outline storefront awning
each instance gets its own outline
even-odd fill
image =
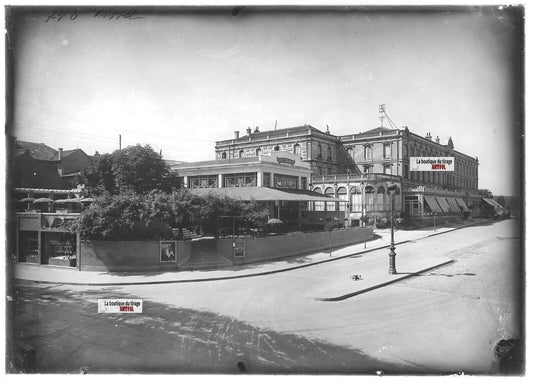
[[[462,198],[455,198],[459,206],[462,207],[464,213],[470,211],[466,204]]]
[[[500,209],[502,210],[505,208],[502,206],[494,200],[489,198],[483,198],[483,201],[487,202],[490,205],[496,208],[496,209]]]
[[[439,206],[435,197],[431,195],[424,195],[424,199],[427,203],[432,211],[432,212],[437,213],[443,213],[442,209]]]
[[[456,213],[460,213],[461,211],[459,207],[459,206],[455,200],[455,198],[450,197],[446,197],[446,199],[451,208],[452,212]]]
[[[231,188],[204,188],[190,189],[194,194],[203,196],[210,194],[220,196],[224,196],[243,201],[291,201],[314,202],[336,202],[347,203],[347,201],[337,198],[329,197],[325,195],[307,190],[297,189],[277,189],[266,187],[233,187]]]
[[[444,213],[448,213],[451,212],[451,208],[445,198],[443,197],[438,196],[436,199],[439,205]]]

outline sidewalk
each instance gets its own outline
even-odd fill
[[[39,283],[98,286],[109,286],[176,283],[210,281],[259,276],[269,274],[288,271],[350,257],[356,254],[360,255],[356,260],[360,261],[362,279],[355,281],[349,279],[336,281],[328,290],[322,291],[320,296],[316,296],[317,299],[331,301],[349,297],[405,278],[424,271],[447,263],[452,260],[445,258],[432,258],[408,256],[402,254],[402,272],[396,275],[391,275],[381,271],[374,271],[375,267],[376,257],[364,254],[380,249],[388,248],[390,244],[390,231],[384,229],[373,231],[382,237],[369,242],[336,249],[331,252],[327,251],[285,259],[278,261],[227,267],[222,269],[210,270],[199,270],[168,272],[132,273],[115,273],[80,271],[73,269],[54,266],[23,263],[12,264],[14,280],[24,280]],[[452,227],[411,231],[395,231],[395,241],[396,245],[455,230],[479,223],[477,221]]]

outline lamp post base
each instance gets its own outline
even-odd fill
[[[395,250],[395,247],[393,246],[390,247],[389,260],[389,269],[388,273],[391,274],[397,274],[395,263],[395,258],[396,254],[394,250]]]

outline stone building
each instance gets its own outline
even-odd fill
[[[348,172],[359,173],[353,162],[339,138],[331,134],[328,130],[323,132],[309,125],[260,132],[258,127],[252,132],[251,128],[247,128],[245,136],[240,136],[240,131],[235,131],[234,139],[219,141],[215,145],[216,159],[227,159],[260,156],[276,151],[283,151],[290,152],[298,156],[305,162],[309,163],[312,175],[325,175],[340,174]]]
[[[392,129],[381,127],[355,134],[335,136],[328,131],[323,132],[309,125],[261,132],[257,128],[253,133],[249,127],[243,137],[236,130],[234,139],[216,142],[216,159],[249,157],[277,151],[289,151],[299,156],[305,162],[309,163],[312,173],[309,190],[347,201],[343,203],[316,202],[309,206],[311,210],[332,212],[341,208],[348,218],[348,224],[358,225],[363,217],[374,221],[390,217],[392,208],[396,217],[418,218],[453,217],[477,211],[481,198],[477,195],[478,183],[478,159],[455,150],[452,138],[441,144],[439,136],[433,139],[429,132],[425,137],[411,132],[408,128]],[[454,157],[454,171],[410,171],[410,157]],[[387,188],[396,184],[397,192],[391,200]]]

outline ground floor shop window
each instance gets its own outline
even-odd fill
[[[37,263],[39,258],[38,232],[34,231],[19,231],[19,261],[24,262],[30,262]]]
[[[227,174],[223,175],[223,181],[224,187],[257,187],[257,173],[252,173]]]
[[[218,176],[216,175],[207,175],[203,176],[192,176],[188,178],[189,185],[187,186],[190,188],[214,188],[218,187]]]
[[[297,176],[293,176],[278,174],[274,174],[274,186],[277,188],[282,188],[297,189],[298,187],[298,178]]]

